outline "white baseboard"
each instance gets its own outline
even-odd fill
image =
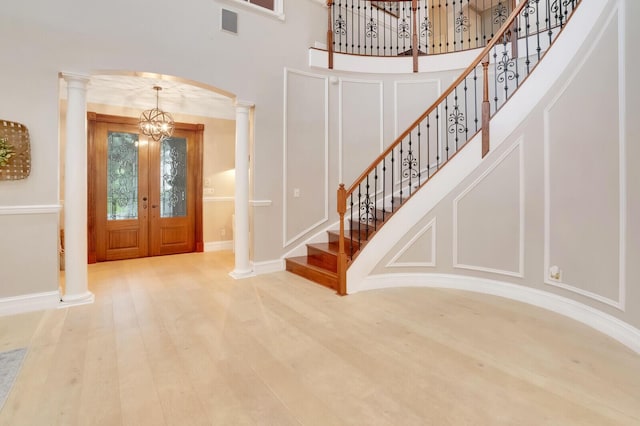
[[[60,303],[60,293],[56,291],[49,292],[37,293],[11,297],[0,299],[0,316],[11,315],[34,311],[50,309],[56,309]]]
[[[640,330],[625,322],[613,316],[573,300],[544,291],[528,287],[486,279],[473,277],[442,274],[410,274],[386,274],[374,275],[367,277],[359,288],[361,290],[369,290],[396,287],[422,287],[456,289],[494,295],[522,302],[546,309],[581,322],[605,334],[621,343],[637,353],[640,353]]]
[[[233,250],[233,240],[227,240],[225,241],[224,241],[205,242],[204,247],[204,251],[207,252]]]
[[[253,272],[257,275],[261,275],[285,270],[285,263],[284,259],[278,259],[276,260],[267,261],[259,262],[252,262],[252,266]]]

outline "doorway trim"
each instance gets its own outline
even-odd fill
[[[96,168],[96,158],[97,143],[95,135],[96,131],[96,123],[101,122],[106,123],[132,125],[137,126],[138,122],[137,118],[87,112],[87,203],[88,263],[97,263],[96,250],[97,246],[96,223],[96,178],[93,172]],[[195,198],[195,252],[204,252],[203,231],[203,139],[204,125],[176,122],[174,129],[195,131],[195,154],[196,160],[195,169],[196,179]]]

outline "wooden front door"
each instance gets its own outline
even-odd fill
[[[136,119],[89,113],[89,261],[102,261],[202,251],[202,138],[203,126],[176,123],[176,128],[172,137],[158,142],[139,133]]]

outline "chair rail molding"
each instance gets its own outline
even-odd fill
[[[56,214],[60,212],[62,208],[62,205],[56,204],[52,204],[48,205],[28,205],[6,206],[0,206],[0,215],[16,215],[39,214]]]

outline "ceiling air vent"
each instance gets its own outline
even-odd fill
[[[221,28],[222,30],[236,34],[238,33],[238,28],[237,21],[238,15],[237,13],[223,8],[221,15]]]

